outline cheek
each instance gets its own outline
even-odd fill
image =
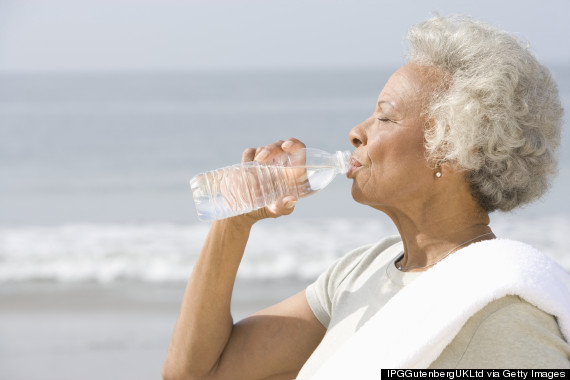
[[[352,196],[355,201],[366,204],[372,202],[380,196],[382,188],[384,187],[381,182],[381,174],[376,170],[367,167],[361,169],[354,178],[352,186]]]
[[[392,139],[388,140],[384,140],[382,145],[370,146],[368,153],[369,166],[357,177],[353,187],[353,195],[360,194],[370,196],[376,195],[383,198],[389,194],[396,197],[399,192],[405,192],[407,188],[413,188],[423,182],[426,176],[430,178],[432,174],[425,158],[423,143],[423,139]]]
[[[375,166],[375,171],[380,171],[387,176],[390,172],[395,175],[399,173],[404,175],[410,171],[414,171],[420,167],[426,166],[424,142],[423,133],[419,133],[411,128],[396,135],[385,136],[386,138],[374,145],[370,151],[370,158],[373,169]]]

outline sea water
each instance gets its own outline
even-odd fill
[[[114,281],[124,279],[159,282],[186,281],[209,227],[197,221],[188,181],[194,174],[208,168],[225,166],[240,160],[244,148],[262,146],[279,139],[294,137],[325,150],[350,149],[348,131],[371,114],[378,94],[393,69],[350,69],[237,72],[74,74],[0,74],[0,282],[48,280],[53,281]],[[397,232],[386,216],[352,201],[349,180],[339,179],[316,196],[299,203],[291,216],[261,222],[254,228],[239,275],[243,278],[313,278],[337,258],[353,248]],[[567,247],[570,230],[570,173],[569,134],[564,130],[560,158],[560,172],[546,198],[512,214],[492,214],[492,227],[501,236],[523,240],[539,248],[570,269]],[[570,71],[553,67],[565,109],[570,110]]]

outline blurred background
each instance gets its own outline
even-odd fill
[[[298,137],[309,146],[331,151],[349,148],[348,131],[372,112],[378,94],[391,73],[405,63],[405,34],[409,26],[436,14],[464,13],[500,27],[527,41],[535,55],[553,71],[565,109],[570,109],[569,1],[473,1],[435,0],[430,2],[289,0],[283,1],[81,0],[0,0],[0,379],[158,379],[186,282],[209,226],[197,220],[188,182],[194,174],[239,162],[243,148],[265,145],[279,139]],[[302,289],[339,256],[354,248],[397,232],[388,219],[354,202],[350,195],[351,182],[340,177],[319,194],[299,202],[293,216],[260,223],[253,231],[239,275],[233,303],[236,320]],[[492,215],[492,226],[499,236],[522,240],[535,245],[570,270],[567,248],[570,231],[570,137],[565,124],[560,152],[560,172],[547,197],[519,211]]]

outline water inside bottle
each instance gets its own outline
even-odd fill
[[[297,181],[298,196],[299,198],[311,195],[319,191],[325,187],[335,178],[337,171],[335,167],[331,165],[313,165],[303,167],[305,170],[306,181],[302,178],[298,178]]]
[[[199,220],[210,221],[233,216],[249,212],[274,203],[287,196],[294,196],[298,198],[306,197],[319,191],[329,184],[337,174],[337,168],[332,165],[317,165],[285,167],[281,166],[261,165],[253,163],[237,165],[199,175],[191,180],[191,186]]]

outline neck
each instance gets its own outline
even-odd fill
[[[445,210],[438,213],[433,209],[418,215],[410,215],[410,213],[404,213],[399,210],[386,212],[396,224],[404,245],[404,257],[398,262],[398,266],[407,271],[422,271],[428,269],[447,256],[468,245],[478,241],[495,238],[489,225],[489,215],[476,207],[468,209],[464,207],[456,208],[449,204],[444,207],[437,208],[436,210]]]

